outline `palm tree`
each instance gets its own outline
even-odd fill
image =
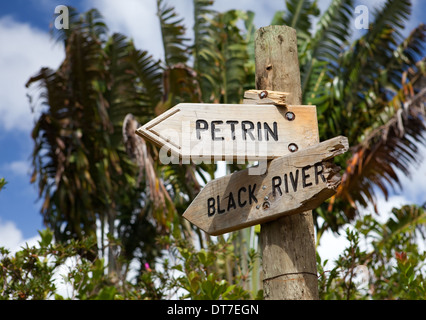
[[[173,212],[172,200],[164,188],[153,187],[159,181],[155,176],[151,180],[144,178],[153,174],[152,159],[147,158],[143,172],[129,157],[123,143],[122,125],[126,115],[131,112],[141,120],[153,118],[155,105],[161,100],[161,67],[144,51],[136,50],[132,42],[120,34],[107,35],[107,29],[98,11],[90,10],[82,16],[71,10],[70,30],[58,30],[57,39],[64,42],[66,56],[58,70],[43,69],[28,81],[27,86],[37,82],[41,90],[40,97],[44,107],[32,133],[35,144],[33,155],[34,171],[32,181],[38,183],[40,195],[44,200],[41,210],[46,225],[54,230],[56,241],[65,241],[96,235],[99,223],[102,234],[106,230],[110,236],[120,239],[124,248],[119,254],[130,259],[137,254],[142,262],[151,262],[158,253],[153,242],[157,233],[167,230],[165,222]],[[119,273],[117,248],[109,248],[109,271]],[[104,234],[99,241],[102,251],[106,250],[103,246]]]
[[[425,143],[424,135],[425,129],[421,101],[425,94],[414,91],[415,83],[424,77],[424,50],[425,26],[421,23],[405,40],[401,35],[411,10],[411,1],[407,0],[400,1],[388,0],[383,6],[374,12],[374,20],[365,34],[351,43],[350,23],[354,9],[354,0],[333,0],[325,11],[319,18],[315,27],[309,23],[314,16],[319,17],[315,1],[298,1],[286,0],[287,10],[276,14],[273,22],[296,27],[298,34],[298,46],[302,83],[303,103],[317,105],[320,139],[327,139],[341,134],[347,136],[352,147],[350,153],[337,159],[344,170],[342,181],[337,193],[327,206],[323,206],[314,212],[316,217],[322,217],[324,222],[320,226],[318,218],[316,226],[319,236],[328,228],[338,232],[339,227],[353,219],[361,207],[366,207],[370,202],[376,207],[376,194],[380,189],[387,198],[390,188],[399,183],[396,167],[407,175],[412,166],[422,159],[417,151],[419,143]]]

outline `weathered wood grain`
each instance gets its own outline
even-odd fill
[[[288,97],[289,93],[285,92],[271,91],[269,90],[250,90],[246,91],[245,90],[243,104],[271,104],[279,106],[286,106],[287,95]]]
[[[275,159],[268,163],[267,173],[260,175],[250,175],[249,169],[243,170],[209,182],[197,196],[182,216],[209,234],[218,235],[276,219],[282,216],[295,214],[316,208],[335,193],[341,179],[338,168],[328,160],[348,150],[348,142],[346,137],[337,137],[316,145],[286,156]]]
[[[316,263],[315,238],[313,220],[311,210],[300,214],[285,216],[276,220],[261,225],[260,239],[262,259],[264,299],[282,300],[303,299],[318,299],[318,281]],[[285,26],[269,26],[257,30],[255,40],[255,47],[256,89],[288,92],[291,94],[286,98],[288,104],[302,104],[302,95],[297,46],[296,30]],[[319,143],[319,136],[314,136],[311,141],[312,145]]]
[[[312,106],[289,105],[285,107],[280,107],[273,105],[237,104],[200,104],[182,103],[174,107],[137,129],[137,134],[169,150],[176,156],[186,159],[193,158],[201,161],[240,160],[240,162],[271,159],[289,154],[289,144],[294,143],[301,149],[316,143],[318,134],[316,107]],[[294,119],[290,120],[285,116],[288,111],[293,113]]]
[[[287,103],[291,105],[296,105],[301,104],[302,98],[300,74],[297,47],[297,38],[295,30],[289,27],[283,26],[269,26],[258,29],[256,33],[255,46],[256,90],[267,90],[283,92],[288,92]]]

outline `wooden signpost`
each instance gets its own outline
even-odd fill
[[[179,104],[138,129],[135,133],[150,140],[180,159],[206,162],[222,160],[269,160],[266,172],[258,175],[249,174],[249,168],[209,182],[186,210],[183,216],[208,234],[218,235],[261,223],[261,239],[264,299],[318,299],[318,286],[312,211],[333,194],[340,183],[339,168],[332,163],[332,158],[349,150],[346,137],[338,137],[319,143],[318,125],[315,106],[302,106],[299,64],[298,63],[296,30],[282,26],[270,26],[257,30],[255,39],[256,89],[247,91],[244,96],[244,104]]]
[[[252,161],[261,159],[270,160],[289,153],[289,147],[295,146],[301,149],[313,144],[313,138],[318,136],[316,108],[312,106],[282,106],[258,104],[200,104],[180,103],[146,124],[136,131],[139,135],[148,139],[183,159],[201,160],[205,162],[211,161],[230,160]],[[264,102],[274,101],[267,97]],[[257,100],[247,100],[255,103]]]
[[[284,215],[288,215],[314,209],[336,192],[336,188],[340,183],[339,168],[327,160],[348,150],[348,143],[346,137],[337,137],[287,156],[279,157],[268,164],[267,173],[262,175],[249,175],[249,169],[243,170],[209,182],[192,202],[183,215],[189,221],[211,235],[218,235],[273,220]]]

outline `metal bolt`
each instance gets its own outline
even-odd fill
[[[265,196],[264,199],[265,201],[269,199],[268,196]]]
[[[260,207],[260,205],[258,205],[257,204],[256,209],[259,209]]]
[[[290,143],[292,144],[289,144],[288,148],[290,152],[296,152],[298,150],[298,146],[294,143]]]
[[[262,187],[263,191],[264,190],[267,188],[264,184]]]
[[[295,118],[295,114],[292,112],[287,112],[285,115],[286,119],[290,121],[293,121]]]
[[[263,91],[259,93],[260,100],[261,99],[263,99],[267,97],[268,96],[268,92],[267,91]]]

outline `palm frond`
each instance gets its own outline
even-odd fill
[[[177,14],[174,8],[169,6],[162,0],[157,0],[157,15],[159,17],[163,43],[165,62],[169,67],[179,63],[187,63],[189,56],[189,51],[188,46],[186,43],[189,39],[185,37],[185,28],[182,23],[183,19],[179,19]]]
[[[346,53],[342,61],[343,70],[342,78],[346,89],[345,94],[346,99],[354,101],[351,105],[347,106],[349,113],[353,111],[349,109],[357,105],[357,102],[363,99],[367,94],[368,89],[374,86],[376,80],[380,78],[380,70],[385,69],[388,64],[392,59],[392,53],[397,46],[398,41],[401,39],[400,33],[404,25],[404,21],[408,18],[411,8],[411,0],[388,0],[381,10],[376,11],[374,21],[366,34],[355,42],[351,50]],[[370,112],[366,107],[363,112]]]
[[[344,211],[352,218],[354,211],[358,211],[358,205],[365,207],[369,203],[376,204],[376,188],[380,189],[387,200],[389,187],[395,188],[397,186],[401,187],[398,176],[397,169],[405,175],[411,174],[409,168],[423,160],[418,153],[418,144],[426,144],[426,126],[424,120],[425,112],[423,104],[425,100],[425,93],[421,93],[423,96],[422,103],[407,104],[402,108],[384,125],[371,132],[369,136],[364,139],[362,143],[355,147],[349,160],[348,165],[342,177],[342,182],[337,191],[336,198],[341,198],[352,206]],[[332,200],[329,209],[334,205]]]
[[[391,216],[383,227],[383,233],[381,241],[379,244],[379,246],[384,243],[398,235],[402,233],[407,235],[412,238],[415,238],[418,234],[426,241],[426,213],[425,208],[415,205],[405,205],[398,209],[393,207]],[[399,240],[395,239],[396,246]]]
[[[130,51],[127,57],[128,62],[130,66],[129,70],[126,71],[131,74],[133,78],[133,85],[129,89],[133,91],[136,96],[136,103],[138,107],[138,110],[134,110],[130,112],[140,121],[147,121],[155,115],[155,108],[162,99],[163,97],[163,90],[162,77],[163,69],[161,68],[160,61],[155,61],[152,56],[146,51],[139,50],[135,48],[133,42]]]
[[[194,71],[199,72],[202,68],[202,60],[201,52],[207,47],[209,47],[208,36],[208,22],[207,17],[215,13],[211,8],[214,2],[213,0],[193,0],[194,12],[194,27],[193,25],[194,37],[193,51],[194,61]]]
[[[102,41],[106,40],[108,29],[103,19],[103,17],[97,9],[92,9],[84,13],[79,13],[75,8],[68,6],[69,14],[69,28],[59,29],[51,27],[50,32],[53,38],[58,42],[64,42],[67,46],[68,37],[73,33],[77,32],[84,33],[88,35],[93,39],[97,39]]]
[[[392,52],[392,57],[388,62],[385,68],[381,71],[380,78],[384,86],[390,95],[394,95],[401,87],[410,81],[410,75],[415,74],[418,70],[416,63],[422,59],[424,51],[426,47],[425,41],[426,37],[426,25],[421,24],[413,30],[412,30],[408,37],[401,42]],[[403,75],[407,70],[413,68],[416,70],[411,70],[409,74]]]
[[[245,68],[248,59],[247,44],[242,34],[237,26],[238,21],[247,19],[247,13],[239,10],[229,10],[229,11],[217,14],[209,20],[210,24],[209,32],[210,42],[210,46],[201,53],[208,64],[202,75],[205,79],[203,97],[207,95],[213,102],[234,103],[239,103],[243,95],[243,88],[242,84],[245,82],[247,71]]]
[[[246,76],[246,80],[244,82],[244,91],[251,90],[249,89],[255,88],[255,39],[256,27],[254,21],[255,13],[252,11],[247,11],[244,20],[245,32],[244,36],[244,40],[246,44],[246,48],[248,56],[248,58],[245,63]]]
[[[182,102],[188,102],[197,103],[201,102],[201,90],[199,84],[197,80],[197,75],[195,71],[189,67],[183,64],[177,64],[173,66],[166,69],[163,74],[164,101],[169,101],[172,106]]]
[[[279,25],[286,25],[293,28],[297,30],[299,36],[305,39],[310,33],[312,25],[311,21],[313,16],[318,16],[320,12],[317,5],[317,1],[307,0],[297,1],[299,0],[286,0],[285,3],[286,7],[286,11],[278,11],[275,15],[272,22]]]
[[[303,100],[309,100],[312,96],[316,97],[320,96],[317,91],[310,91],[309,88],[315,88],[315,86],[310,85],[310,81],[316,81],[318,87],[324,87],[325,80],[336,75],[338,66],[339,57],[350,36],[350,28],[347,27],[351,17],[353,9],[353,0],[333,0],[319,20],[313,37],[309,39],[303,47],[304,49],[299,54],[302,67],[301,72]],[[322,85],[318,83],[318,77],[326,67],[327,76],[322,76]],[[310,79],[312,75],[314,79]],[[327,64],[322,63],[327,61]]]

